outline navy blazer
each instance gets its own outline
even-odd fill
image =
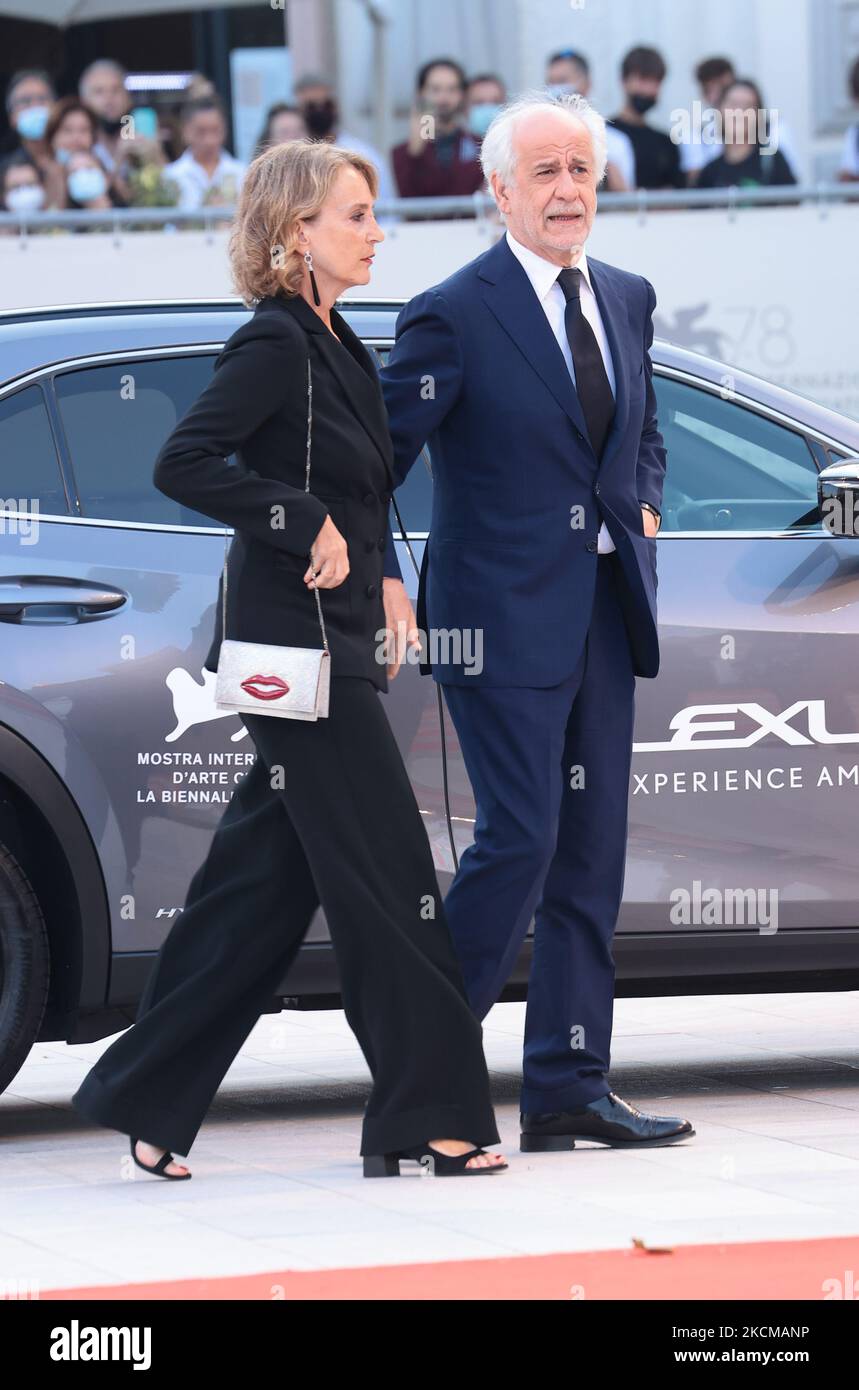
[[[648,280],[588,256],[588,267],[612,355],[616,384],[615,415],[599,462],[591,446],[580,401],[562,353],[524,269],[503,239],[443,282],[413,298],[398,315],[395,344],[381,376],[394,450],[394,485],[400,485],[426,442],[431,448],[434,484],[430,539],[425,550],[417,617],[422,630],[482,629],[482,670],[469,672],[468,647],[440,642],[431,669],[436,680],[458,684],[540,686],[556,685],[574,670],[586,635],[596,578],[598,530],[604,519],[621,561],[621,595],[637,675],[655,676],[659,663],[656,606],[656,542],[644,534],[640,501],[660,509],[667,454],[657,424],[650,355],[656,297]],[[395,572],[389,555],[385,572]]]

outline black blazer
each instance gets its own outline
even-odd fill
[[[371,355],[335,309],[330,315],[336,338],[302,297],[279,294],[262,299],[250,320],[233,333],[216,360],[214,379],[175,428],[158,455],[153,474],[156,487],[169,496],[236,529],[228,557],[227,639],[319,648],[321,640],[315,596],[303,581],[311,545],[328,514],[347,542],[351,572],[341,586],[319,591],[332,660],[332,675],[364,676],[386,691],[385,663],[376,660],[376,631],[384,626],[382,583],[392,485],[392,449],[378,375]],[[308,355],[312,370],[312,433],[310,493],[305,493]],[[204,667],[216,670],[221,636],[221,588],[219,584],[214,636]]]

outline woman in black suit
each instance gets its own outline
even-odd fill
[[[259,155],[246,175],[231,241],[234,279],[254,315],[224,345],[211,383],[173,431],[156,461],[154,481],[163,492],[235,529],[227,567],[226,638],[288,646],[321,646],[313,582],[319,589],[331,657],[330,714],[316,722],[241,713],[258,755],[234,793],[153,969],[134,1025],[102,1054],[72,1099],[81,1114],[129,1134],[135,1162],[165,1177],[190,1177],[169,1150],[187,1153],[224,1075],[292,961],[321,901],[338,961],[344,1009],[373,1076],[360,1147],[366,1176],[395,1174],[402,1156],[429,1162],[437,1175],[481,1174],[506,1168],[503,1157],[479,1146],[498,1142],[478,1019],[471,1012],[450,937],[423,821],[379,696],[397,669],[379,657],[378,630],[415,622],[401,582],[384,577],[392,454],[380,385],[369,353],[332,305],[349,286],[368,282],[375,244],[384,238],[372,213],[377,173],[363,157],[324,143],[288,142]],[[312,436],[310,492],[305,485],[308,358],[312,369]],[[218,665],[221,589],[215,631],[206,667]]]

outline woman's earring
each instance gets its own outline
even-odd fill
[[[316,280],[313,269],[312,255],[308,252],[304,252],[304,259],[308,268],[312,292],[315,305],[319,306],[321,303]]]

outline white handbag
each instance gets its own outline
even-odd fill
[[[318,588],[313,581],[322,639],[322,648],[293,647],[225,639],[227,583],[226,536],[223,574],[222,634],[215,685],[215,704],[218,709],[313,721],[329,715],[330,675],[331,661]],[[309,491],[312,409],[312,385],[310,361],[308,357],[308,377],[307,450],[305,491]]]

